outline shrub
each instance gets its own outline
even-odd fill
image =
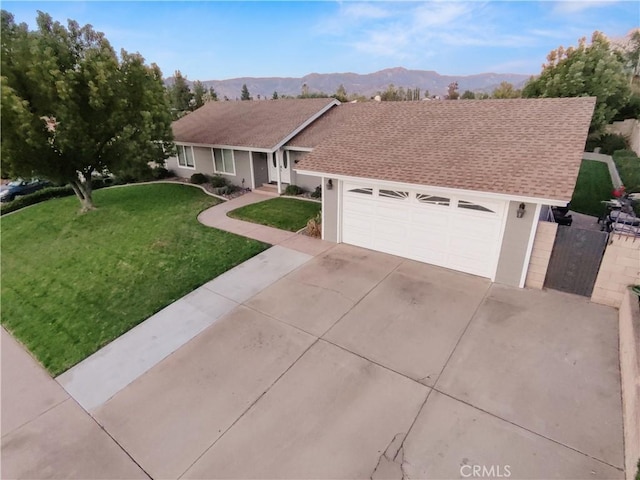
[[[142,165],[136,165],[114,172],[113,172],[116,178],[116,183],[120,184],[133,183],[144,181],[150,181],[154,179],[151,167],[147,163]]]
[[[199,185],[206,183],[208,180],[207,176],[201,173],[194,173],[191,177],[190,179],[191,183]]]
[[[18,210],[27,206],[42,202],[50,199],[74,195],[73,189],[69,186],[61,186],[57,187],[48,187],[28,195],[21,196],[10,202],[2,203],[0,207],[0,215],[2,215]]]
[[[620,150],[625,150],[628,146],[626,139],[623,136],[615,134],[605,134],[600,137],[598,144],[601,148],[601,153],[608,155],[612,155],[615,151]]]
[[[321,237],[321,222],[322,216],[320,211],[316,216],[308,221],[306,226],[307,234],[312,237],[319,238]]]
[[[151,174],[154,179],[159,180],[172,177],[172,172],[164,167],[159,166],[159,167],[152,168]]]
[[[315,199],[321,198],[322,194],[322,190],[321,186],[317,186],[314,191],[309,195],[313,198],[317,198]]]
[[[633,93],[630,98],[626,105],[621,108],[617,113],[613,119],[613,121],[623,121],[627,119],[635,119],[640,118],[640,93]]]
[[[303,193],[303,189],[300,187],[296,185],[291,184],[286,187],[285,191],[285,195],[295,196],[300,194]]]
[[[212,177],[211,178],[210,183],[213,188],[220,188],[226,186],[227,186],[227,180],[223,177],[220,175],[216,175]]]

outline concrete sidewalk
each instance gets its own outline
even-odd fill
[[[18,342],[2,328],[1,332],[2,388],[2,404],[1,479],[21,478],[78,478],[145,479],[149,477],[113,439],[52,379]]]
[[[310,255],[283,247],[275,246],[228,271],[171,304],[59,376],[57,380],[72,397],[88,411],[95,409],[169,355],[184,345],[238,305],[311,259]]]

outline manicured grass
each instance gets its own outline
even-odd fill
[[[603,204],[600,202],[612,198],[613,187],[607,165],[601,162],[587,160],[583,160],[581,166],[573,196],[571,202],[571,209],[577,212],[589,215],[597,216],[601,215],[604,209]]]
[[[201,225],[196,218],[198,212],[220,202],[197,189],[181,185],[158,184],[122,187],[95,191],[94,196],[98,210],[79,215],[79,203],[75,197],[50,200],[2,218],[2,244],[2,324],[22,342],[54,376],[61,373],[162,308],[213,278],[265,249],[265,244]]]
[[[628,193],[640,192],[640,159],[633,151],[627,150],[620,150],[613,153],[613,158],[623,183],[624,184]]]
[[[245,206],[229,212],[227,216],[247,221],[294,232],[299,230],[306,226],[308,220],[316,216],[321,211],[321,204],[319,203],[289,198],[276,198]]]

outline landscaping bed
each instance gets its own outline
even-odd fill
[[[199,212],[221,201],[199,190],[176,184],[150,184],[99,190],[94,193],[97,210],[79,215],[79,204],[75,196],[50,200],[3,218],[2,239],[2,324],[30,350],[52,375],[58,375],[161,309],[213,278],[266,249],[266,244],[201,225],[196,218]]]
[[[306,226],[308,221],[318,215],[321,210],[321,203],[291,198],[274,198],[265,201],[248,205],[229,212],[228,216],[238,219],[269,226],[289,231],[296,232]]]

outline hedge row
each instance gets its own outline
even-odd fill
[[[68,185],[64,186],[48,187],[28,195],[18,197],[12,201],[0,204],[0,216],[20,209],[35,204],[54,198],[64,197],[74,195],[73,189]],[[156,167],[148,170],[148,175],[141,176],[124,175],[114,179],[110,177],[100,178],[94,178],[92,181],[92,189],[95,190],[105,187],[114,185],[162,179],[174,176],[173,172],[163,167]]]
[[[64,197],[74,195],[73,189],[69,186],[60,186],[58,187],[48,187],[28,195],[18,197],[10,202],[2,203],[0,206],[0,216],[40,202],[54,198]]]

